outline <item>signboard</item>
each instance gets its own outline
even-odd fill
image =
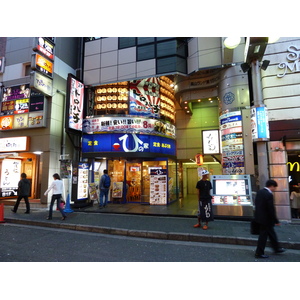
[[[29,84],[24,85],[9,87],[3,89],[3,100],[1,104],[0,117],[0,131],[3,130],[21,129],[29,127],[46,127],[46,120],[45,116],[46,110],[45,103],[46,105],[45,99],[43,94],[34,91],[29,88]]]
[[[114,132],[135,133],[155,134],[167,136],[175,139],[176,135],[176,127],[168,122],[152,119],[144,117],[131,116],[117,117],[104,117],[98,117],[88,118],[83,121],[83,132],[86,133]]]
[[[136,114],[142,116],[159,117],[160,101],[160,86],[158,78],[152,77],[154,78],[149,78],[138,80],[134,80],[130,82],[130,90],[129,94],[130,104],[130,114],[134,115]]]
[[[33,50],[36,51],[38,51],[44,55],[44,56],[53,61],[54,59],[54,44],[53,44],[49,41],[46,39],[42,37],[38,37],[36,43],[36,45]]]
[[[222,144],[222,165],[224,174],[244,174],[244,154],[243,143],[242,122],[242,118],[241,111],[233,111],[220,116],[220,124]]]
[[[175,140],[169,138],[158,136],[147,135],[141,134],[121,134],[114,133],[110,134],[103,134],[83,135],[82,142],[82,153],[105,152],[134,152],[136,153],[141,152],[154,153],[168,155],[176,155],[176,147]]]
[[[77,196],[78,200],[88,199],[89,188],[88,181],[88,176],[89,164],[85,163],[79,163],[78,166],[78,175],[77,192]]]
[[[45,75],[46,75],[52,78],[53,74],[53,62],[51,62],[51,61],[36,53],[32,55],[32,61],[31,68],[37,70]]]
[[[167,204],[167,170],[165,169],[152,169],[150,173],[150,204],[153,205],[163,205]]]
[[[16,137],[0,138],[0,152],[9,152],[28,151],[29,149],[29,137],[25,136],[21,137]]]
[[[39,91],[48,96],[52,96],[52,87],[53,87],[52,83],[53,83],[51,78],[45,76],[37,72],[33,71],[31,74],[31,81],[30,85],[33,89],[34,88]]]
[[[84,84],[80,81],[75,78],[72,74],[68,75],[67,101],[67,105],[66,128],[73,130],[80,131],[81,133],[82,129],[83,112],[84,96]]]
[[[268,119],[268,112],[266,107],[262,106],[257,106],[259,107],[252,107],[251,110],[251,125],[252,137],[253,141],[268,141],[270,137]]]
[[[219,130],[203,130],[202,133],[202,143],[203,147],[202,147],[204,156],[206,154],[219,154],[220,152],[220,145],[219,140],[220,142],[219,135]]]
[[[31,97],[30,96],[30,91],[29,84],[22,84],[24,85],[20,85],[9,87],[7,87],[3,88],[3,95],[2,102],[7,101],[22,99]]]

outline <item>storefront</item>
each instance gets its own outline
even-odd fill
[[[16,137],[0,138],[0,198],[13,198],[17,197],[18,183],[19,182],[21,173],[26,173],[27,177],[31,184],[31,191],[29,197],[31,198],[35,198],[37,194],[38,185],[37,184],[37,179],[39,159],[39,155],[32,153],[28,152],[29,145],[30,141],[29,137],[26,136],[22,137]]]
[[[175,140],[159,136],[155,136],[138,134],[125,134],[127,141],[121,144],[117,142],[124,138],[124,134],[114,134],[103,134],[85,135],[82,143],[83,158],[88,158],[91,172],[89,182],[98,185],[99,181],[104,169],[107,169],[111,179],[110,201],[122,203],[137,203],[155,205],[166,205],[178,199],[179,195],[178,180],[178,167],[175,155]],[[140,147],[134,145],[138,143]]]

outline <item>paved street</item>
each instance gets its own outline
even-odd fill
[[[70,230],[3,224],[0,227],[0,261],[3,262],[254,262],[258,261],[277,262],[300,262],[300,251],[290,249],[285,253],[281,255],[271,255],[269,259],[265,260],[258,260],[254,258],[254,248],[250,246],[226,245],[222,244],[176,241],[171,241],[107,235],[97,233],[81,232],[75,232]],[[267,248],[265,253],[272,254],[271,249]]]

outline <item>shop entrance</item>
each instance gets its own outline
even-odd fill
[[[118,159],[108,160],[107,165],[108,172],[111,178],[111,185],[110,202],[128,203],[153,204],[155,203],[160,204],[166,204],[176,198],[176,164],[167,160],[160,160],[146,161],[139,159],[132,160]],[[163,175],[154,179],[153,173],[151,176],[151,170],[160,170]]]

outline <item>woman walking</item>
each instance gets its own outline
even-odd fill
[[[49,209],[49,214],[47,218],[49,220],[53,219],[52,218],[53,206],[56,199],[57,201],[57,206],[59,210],[62,215],[62,220],[64,220],[66,219],[66,215],[62,208],[61,207],[61,201],[63,190],[63,183],[60,177],[56,172],[53,176],[54,180],[44,194],[46,196],[49,192],[52,188],[53,189],[53,193]]]

